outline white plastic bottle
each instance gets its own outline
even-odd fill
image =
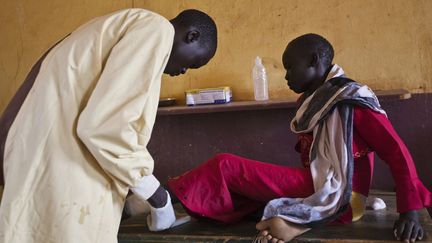
[[[263,66],[261,58],[258,55],[255,60],[255,65],[253,68],[252,73],[254,85],[254,96],[256,101],[259,101],[268,100],[268,85],[266,71],[264,66]]]

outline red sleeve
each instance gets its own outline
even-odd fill
[[[364,139],[370,148],[376,152],[380,158],[386,162],[390,168],[396,186],[397,210],[400,214],[411,210],[417,210],[431,205],[432,195],[418,178],[413,160],[406,146],[396,132],[388,119],[385,115],[374,111],[368,108],[356,107],[354,110],[354,128],[362,139]]]

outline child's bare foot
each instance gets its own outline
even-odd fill
[[[278,217],[275,217],[270,219],[259,222],[256,226],[257,230],[261,231],[261,235],[265,237],[269,242],[276,243],[281,243],[286,242],[291,240],[297,236],[303,234],[310,229],[301,226],[290,223]]]

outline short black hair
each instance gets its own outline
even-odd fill
[[[193,27],[197,29],[200,33],[200,43],[206,47],[210,50],[216,51],[217,45],[217,29],[216,24],[212,18],[204,12],[194,9],[183,10],[178,16],[176,16],[173,20],[177,22],[182,26],[187,27]]]
[[[320,35],[312,33],[310,33],[298,37],[291,41],[288,45],[289,46],[296,46],[300,45],[312,51],[316,52],[323,61],[326,66],[330,66],[332,63],[334,56],[334,50],[330,42],[326,39]]]

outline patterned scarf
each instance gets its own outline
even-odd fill
[[[291,130],[296,133],[304,133],[313,132],[314,139],[311,147],[310,154],[311,165],[310,166],[315,193],[306,198],[281,198],[270,201],[264,211],[263,220],[275,217],[280,217],[287,221],[309,227],[317,227],[325,224],[335,219],[348,208],[352,191],[352,180],[354,161],[352,150],[353,130],[353,106],[357,105],[369,108],[381,113],[386,114],[381,108],[378,100],[374,93],[366,85],[362,85],[350,79],[339,76],[328,80],[303,102],[291,123]]]

